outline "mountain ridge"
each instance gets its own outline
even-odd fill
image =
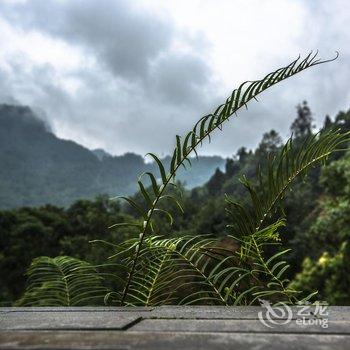
[[[44,205],[49,203],[65,207],[80,198],[92,198],[100,194],[107,194],[111,196],[133,194],[136,190],[136,178],[144,171],[156,171],[155,163],[146,163],[141,155],[129,153],[119,156],[114,156],[101,149],[91,150],[73,141],[60,139],[51,130],[29,107],[1,104],[0,110],[0,208],[4,209],[22,206],[33,206]],[[200,156],[198,162],[194,162],[191,170],[187,172],[183,170],[179,174],[178,179],[190,188],[201,185],[207,181],[217,168],[223,168],[226,160],[218,156]],[[169,163],[170,159],[168,155],[164,160],[165,164]]]

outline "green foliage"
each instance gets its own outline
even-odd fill
[[[325,189],[325,194],[319,202],[317,208],[318,215],[312,222],[310,227],[303,236],[304,241],[307,240],[307,255],[303,262],[301,272],[297,273],[294,279],[290,285],[293,288],[299,288],[303,285],[303,290],[308,293],[311,289],[318,290],[320,298],[327,301],[332,304],[343,305],[349,305],[350,301],[349,284],[350,286],[349,274],[350,252],[349,248],[350,230],[350,204],[349,200],[350,190],[350,158],[348,152],[344,157],[334,162],[329,166],[323,170],[320,180]]]
[[[279,82],[292,76],[308,68],[325,62],[315,58],[318,55],[311,52],[305,59],[301,60],[297,59],[285,67],[279,69],[267,75],[261,80],[245,82],[232,92],[231,96],[226,99],[225,103],[219,106],[214,112],[203,117],[198,121],[190,132],[188,132],[182,141],[180,136],[176,135],[176,144],[170,164],[169,170],[167,171],[159,158],[151,152],[149,156],[154,159],[158,166],[161,181],[158,186],[156,178],[151,172],[145,174],[151,181],[152,185],[148,193],[145,189],[141,176],[138,183],[146,203],[148,203],[147,209],[143,209],[132,198],[125,198],[129,204],[137,210],[142,218],[140,225],[140,232],[138,244],[135,247],[134,255],[121,301],[122,305],[128,294],[129,290],[136,268],[145,236],[154,233],[153,217],[155,213],[161,213],[166,215],[169,219],[171,224],[173,221],[172,214],[165,210],[158,207],[159,203],[164,199],[167,188],[169,184],[175,185],[173,181],[180,166],[192,165],[189,157],[192,152],[198,153],[196,151],[197,146],[201,145],[205,139],[209,138],[213,131],[221,129],[224,122],[228,121],[231,116],[262,92]],[[181,209],[177,198],[170,196],[169,198],[177,203]]]
[[[287,254],[290,250],[281,247],[281,233],[285,224],[285,214],[281,207],[281,203],[293,183],[300,177],[304,179],[308,171],[317,165],[322,164],[332,155],[345,148],[349,140],[349,133],[328,130],[315,135],[310,131],[297,134],[295,140],[291,139],[280,149],[277,133],[266,135],[265,141],[255,154],[240,149],[237,169],[245,175],[240,178],[243,190],[234,199],[231,192],[236,190],[236,184],[231,188],[225,184],[226,174],[218,170],[204,189],[193,191],[191,195],[180,196],[181,189],[176,180],[178,169],[190,166],[193,160],[190,156],[217,129],[221,129],[224,122],[249,101],[271,86],[305,69],[323,62],[316,59],[316,55],[311,54],[303,60],[296,60],[287,66],[267,75],[263,80],[243,83],[230,97],[211,114],[204,116],[185,137],[176,136],[176,145],[168,167],[153,153],[148,154],[158,167],[158,175],[148,172],[142,174],[138,180],[139,192],[137,197],[121,197],[131,206],[134,219],[110,225],[115,230],[133,229],[138,231],[138,237],[127,240],[119,244],[98,240],[102,244],[115,250],[110,257],[111,273],[98,275],[118,280],[117,287],[108,292],[105,299],[107,303],[127,305],[195,304],[248,305],[256,303],[259,298],[293,303],[299,300],[306,300],[313,296],[313,291],[305,295],[292,285],[287,275],[289,267]],[[201,211],[205,218],[216,217],[218,225],[213,227],[217,236],[184,235],[184,228],[180,237],[172,236],[168,232],[172,226],[181,229],[184,222],[174,220],[175,209],[182,213],[189,208],[193,219],[198,213],[190,201],[196,200],[197,207],[206,195],[213,198],[211,202],[204,203],[204,207]],[[224,188],[229,189],[226,199],[226,211],[231,219],[228,223],[229,234],[224,234],[224,206],[213,205]],[[251,181],[261,155],[272,151],[273,155],[263,162],[255,179]],[[235,168],[235,159],[225,168],[230,175]],[[193,226],[186,229],[192,233],[198,233]],[[311,171],[310,178],[318,174]],[[168,237],[158,236],[165,233]]]
[[[23,297],[16,302],[16,306],[72,306],[95,305],[101,305],[108,290],[102,285],[102,278],[92,266],[86,262],[71,257],[61,256],[54,258],[50,258],[44,256],[34,259],[27,272],[28,280],[28,286]]]
[[[289,139],[278,156],[273,157],[268,160],[266,175],[262,173],[261,169],[258,170],[258,185],[254,186],[245,176],[240,180],[249,192],[253,208],[253,212],[249,212],[239,203],[234,202],[229,199],[227,200],[232,209],[230,212],[233,217],[233,230],[241,235],[250,235],[264,227],[265,223],[274,213],[286,191],[297,177],[305,175],[306,171],[310,168],[324,161],[334,152],[341,150],[343,146],[347,144],[349,137],[348,133],[341,133],[331,131],[321,134],[306,137],[300,148],[295,148],[293,140]]]
[[[117,232],[109,230],[108,227],[117,222],[132,221],[133,217],[122,212],[119,204],[109,200],[107,196],[100,196],[93,201],[83,200],[78,201],[67,209],[59,208],[50,205],[37,208],[24,208],[8,211],[0,211],[0,303],[10,302],[16,299],[22,294],[25,287],[25,271],[33,259],[43,255],[53,257],[60,255],[67,255],[96,264],[103,262],[113,252],[112,248],[96,245],[92,247],[89,241],[95,239],[104,240],[108,239],[118,243],[137,235],[137,230],[122,228]]]
[[[228,210],[234,224],[228,225],[233,232],[229,236],[235,243],[235,249],[231,251],[219,245],[220,241],[214,238],[197,236],[166,239],[154,237],[146,239],[145,243],[139,252],[139,256],[125,301],[126,305],[149,305],[149,295],[154,293],[154,286],[166,287],[165,291],[160,287],[160,295],[156,296],[156,305],[171,302],[179,304],[191,304],[198,303],[232,305],[251,304],[256,302],[258,298],[267,298],[277,301],[296,302],[298,291],[288,287],[289,280],[284,276],[289,266],[283,258],[289,249],[282,250],[278,249],[267,259],[265,250],[272,245],[279,245],[280,239],[278,232],[285,222],[280,218],[273,224],[274,216],[285,193],[296,177],[304,175],[308,169],[322,162],[333,152],[342,147],[349,139],[349,134],[340,134],[336,132],[328,132],[307,138],[300,149],[294,149],[292,138],[288,142],[274,158],[269,159],[265,171],[261,169],[258,173],[258,186],[254,186],[244,177],[242,182],[251,195],[251,205],[245,208],[240,204],[227,198]],[[137,240],[133,240],[127,248],[126,259],[126,268],[131,269],[135,260],[129,251],[139,246]],[[173,287],[171,281],[176,281]]]
[[[334,196],[346,196],[350,195],[350,153],[348,152],[342,159],[332,163],[330,166],[324,169],[320,179],[321,185],[326,189],[326,194]]]
[[[327,301],[330,305],[350,305],[349,287],[350,283],[350,272],[349,268],[350,264],[350,251],[348,242],[344,242],[336,253],[332,255],[327,252],[325,252],[315,261],[308,257],[304,261],[302,267],[302,271],[295,276],[295,278],[290,285],[290,288],[302,289],[306,293],[316,290],[318,291],[318,299]]]

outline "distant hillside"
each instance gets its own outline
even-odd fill
[[[155,170],[154,164],[146,164],[141,156],[131,153],[120,156],[112,156],[100,149],[92,151],[74,142],[60,139],[53,134],[43,121],[37,118],[30,108],[20,106],[0,105],[0,208],[9,208],[21,206],[35,206],[49,203],[62,206],[66,206],[80,198],[91,198],[103,193],[113,196],[124,194],[133,194],[136,190],[135,181],[138,175],[144,171]],[[190,188],[200,185],[208,180],[217,167],[223,168],[225,161],[222,157],[212,156],[214,157],[200,157],[200,162],[194,161],[191,171],[182,171],[178,178]]]

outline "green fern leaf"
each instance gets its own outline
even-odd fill
[[[43,256],[34,259],[27,272],[28,279],[25,293],[16,303],[17,306],[72,306],[95,305],[103,305],[105,295],[109,291],[104,287],[102,276],[98,274],[97,270],[89,264],[81,260],[66,256],[61,256],[53,258]]]

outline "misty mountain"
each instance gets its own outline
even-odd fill
[[[59,139],[42,120],[37,117],[29,107],[8,105],[2,104],[0,108],[0,208],[11,208],[21,206],[34,206],[43,205],[48,203],[62,206],[66,206],[80,198],[92,198],[99,194],[107,194],[111,196],[133,194],[136,190],[136,178],[144,171],[156,171],[155,163],[145,163],[143,156],[129,153],[119,156],[113,156],[103,150],[99,149],[92,151],[72,141]],[[207,157],[201,156],[199,161],[193,161],[191,169],[187,171],[183,170],[179,173],[178,180],[184,182],[189,189],[202,184],[208,180],[217,167],[224,168],[225,159],[215,156]],[[164,159],[165,164],[169,164],[170,156]]]

